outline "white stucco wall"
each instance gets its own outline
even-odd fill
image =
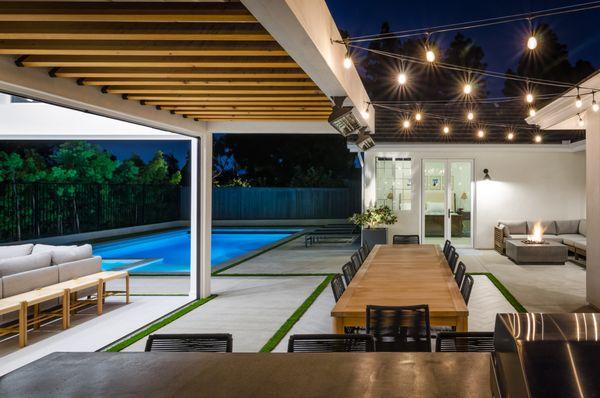
[[[474,248],[493,248],[493,227],[499,219],[518,220],[559,219],[573,219],[586,217],[586,198],[585,151],[573,152],[558,148],[556,151],[542,150],[535,148],[487,148],[480,145],[474,147],[461,149],[448,146],[441,148],[424,147],[420,150],[417,146],[406,148],[399,147],[374,148],[366,153],[364,175],[364,203],[367,208],[375,204],[375,157],[410,157],[412,161],[413,180],[412,185],[412,210],[398,213],[398,223],[389,228],[389,234],[421,233],[421,160],[427,158],[474,159],[475,188],[474,199]],[[483,181],[483,168],[489,168],[492,181]]]

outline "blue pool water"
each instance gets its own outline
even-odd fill
[[[92,247],[94,254],[103,257],[103,270],[118,269],[127,269],[134,273],[189,273],[190,253],[190,237],[189,230],[184,229],[96,244]],[[213,230],[211,250],[211,265],[214,267],[225,262],[274,243],[299,231],[290,229],[281,230],[277,229],[219,229]]]

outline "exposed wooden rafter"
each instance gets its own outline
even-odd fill
[[[331,101],[240,2],[140,2],[48,1],[0,1],[0,54],[16,56],[16,64],[23,67],[47,68],[51,77],[75,79],[79,85],[100,90],[107,95],[119,95],[125,100],[138,101],[144,105],[192,119],[213,120],[326,120],[331,111]]]

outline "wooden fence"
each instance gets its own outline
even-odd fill
[[[340,219],[349,217],[355,212],[360,212],[360,191],[358,187],[344,188],[270,188],[214,187],[213,192],[213,220],[274,220],[297,219]]]

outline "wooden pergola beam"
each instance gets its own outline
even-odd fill
[[[243,7],[233,3],[139,3],[135,4],[110,2],[105,3],[75,2],[37,2],[9,1],[0,3],[0,21],[41,22],[53,21],[64,22],[133,22],[166,23],[192,22],[205,23],[257,23],[256,18]]]
[[[209,101],[213,103],[225,102],[248,101],[262,102],[263,101],[279,101],[302,102],[314,101],[317,102],[324,102],[328,100],[327,98],[321,95],[307,96],[294,95],[292,96],[266,95],[262,96],[256,95],[251,95],[247,96],[241,95],[194,95],[190,96],[176,95],[150,95],[138,94],[130,95],[124,94],[122,98],[133,100],[158,101],[168,101],[172,100],[189,101]]]
[[[186,41],[179,42],[125,41],[106,40],[102,41],[62,40],[0,40],[0,54],[57,55],[96,56],[229,56],[287,56],[286,52],[276,42],[259,42],[237,43]]]
[[[225,87],[206,87],[200,88],[176,86],[152,87],[154,86],[109,86],[102,89],[103,92],[117,94],[265,94],[269,95],[278,94],[323,94],[318,88],[302,87],[288,89],[279,87],[258,87],[238,86],[233,85]]]
[[[190,113],[195,111],[199,112],[204,111],[225,111],[229,110],[233,111],[237,110],[244,111],[301,111],[299,110],[308,111],[325,111],[330,113],[332,108],[327,106],[319,107],[297,106],[239,106],[231,105],[229,106],[157,106],[159,109],[173,111],[176,113],[184,112]]]
[[[280,116],[276,115],[262,116],[223,116],[216,115],[212,116],[204,116],[192,119],[202,121],[218,120],[223,121],[227,120],[246,121],[250,121],[254,120],[261,121],[267,121],[271,120],[276,121],[287,120],[291,121],[298,120],[303,120],[326,121],[328,117],[310,116]]]
[[[275,41],[272,36],[257,24],[215,24],[217,25],[192,23],[162,24],[104,23],[86,22],[41,22],[37,24],[17,22],[2,22],[0,26],[0,40],[136,40],[194,41]]]
[[[289,57],[271,57],[253,58],[229,57],[179,57],[171,56],[153,57],[131,56],[108,57],[94,56],[54,56],[32,55],[19,58],[16,62],[18,66],[35,67],[46,67],[50,68],[61,67],[123,67],[127,68],[148,67],[163,67],[170,68],[174,67],[191,68],[213,68],[217,69],[226,68],[295,68],[299,66]]]
[[[297,115],[328,116],[332,112],[328,111],[220,111],[210,110],[202,112],[198,111],[175,111],[175,114],[186,115],[192,117],[199,117],[207,115],[253,115],[257,116],[280,115]]]
[[[58,68],[52,72],[52,75],[57,77],[78,78],[151,78],[155,79],[172,78],[199,78],[213,79],[217,78],[232,79],[242,78],[261,79],[265,78],[284,79],[288,79],[309,78],[305,72],[298,68],[269,70],[261,69],[232,69],[234,68],[216,70],[212,68],[150,68]]]
[[[253,101],[242,101],[235,99],[231,100],[224,100],[216,102],[214,101],[179,101],[161,100],[157,101],[151,100],[142,100],[143,105],[157,106],[163,108],[171,106],[175,107],[186,106],[263,106],[319,106],[331,108],[331,103],[328,101],[316,102],[291,101],[293,100],[285,101],[263,101],[259,102]]]
[[[136,78],[126,79],[108,79],[80,78],[78,84],[86,86],[175,86],[198,87],[212,86],[219,87],[237,86],[260,87],[264,86],[291,87],[316,87],[315,83],[309,80],[296,81],[290,80],[284,80],[264,79],[260,80],[252,79],[192,79],[141,79]]]

